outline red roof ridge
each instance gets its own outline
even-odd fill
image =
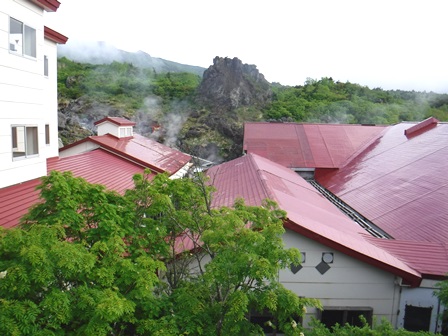
[[[425,132],[431,129],[436,126],[439,121],[439,120],[433,117],[430,117],[426,119],[405,130],[404,133],[407,137],[416,136]]]
[[[268,199],[272,200],[276,200],[275,196],[268,184],[267,184],[265,175],[267,171],[262,170],[257,163],[255,159],[257,157],[261,159],[263,159],[262,157],[255,154],[248,154],[249,159],[252,165],[255,167],[258,172],[257,176],[258,176],[265,193]]]
[[[361,154],[371,146],[386,133],[390,126],[386,126],[380,133],[368,140],[362,145],[343,162],[339,168],[340,169],[344,168],[346,166],[354,159],[359,155]]]
[[[108,121],[119,126],[135,126],[136,124],[136,123],[128,119],[120,117],[110,117],[108,116],[95,122],[94,123],[95,127],[96,126],[107,121]]]
[[[266,182],[265,174],[268,174],[273,175],[273,174],[261,168],[260,169],[257,163],[256,165],[256,160],[263,160],[267,161],[272,165],[278,166],[281,169],[288,168],[276,163],[260,155],[253,153],[248,153],[247,156],[252,156],[252,162],[253,160],[255,166],[260,173],[259,174],[262,178],[260,179],[263,184],[265,188],[269,189],[270,192],[267,192],[267,194],[273,194],[270,197],[271,200],[276,200],[274,194],[269,187]],[[290,179],[286,177],[282,177],[282,179],[287,181],[293,184],[298,188],[305,189],[316,194],[320,196],[322,196],[320,192],[308,183],[307,182],[306,187],[298,184]]]

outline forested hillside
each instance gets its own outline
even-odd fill
[[[371,89],[360,84],[336,82],[331,78],[309,79],[303,84],[292,87],[273,84],[260,93],[260,75],[255,66],[244,65],[237,59],[230,60],[217,58],[214,71],[210,71],[206,82],[198,75],[190,73],[158,73],[153,69],[141,68],[125,63],[97,64],[77,63],[61,57],[58,61],[58,80],[60,123],[60,135],[65,145],[94,131],[93,122],[106,115],[127,117],[137,122],[137,131],[144,135],[186,150],[212,144],[221,152],[216,154],[223,160],[240,155],[240,144],[231,143],[241,140],[235,134],[241,134],[244,121],[308,122],[331,123],[391,124],[403,121],[419,121],[431,116],[443,121],[448,121],[448,94],[396,90],[388,91],[377,88]],[[205,97],[206,86],[214,87],[212,93],[219,94],[220,106],[210,105],[211,97]],[[235,95],[240,95],[244,88],[245,95],[240,103],[235,106]],[[263,104],[251,104],[257,94],[263,96]],[[163,131],[153,132],[163,124]],[[223,94],[229,94],[229,99],[222,99]],[[254,89],[254,96],[247,91]],[[229,106],[221,105],[229,100]],[[206,99],[209,104],[203,104]]]
[[[274,98],[271,106],[264,111],[264,117],[268,119],[307,122],[379,124],[391,124],[403,121],[418,121],[432,116],[442,121],[448,121],[448,94],[442,94],[399,90],[387,91],[377,88],[372,89],[358,84],[335,82],[330,78],[323,78],[319,80],[308,79],[303,86],[287,87],[279,86],[274,88]]]

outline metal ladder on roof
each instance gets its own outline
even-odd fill
[[[316,190],[336,206],[341,211],[364,229],[373,236],[379,238],[390,239],[394,238],[388,234],[375,225],[375,224],[363,216],[354,209],[344,202],[338,197],[328,190],[322,186],[315,180],[307,180]]]

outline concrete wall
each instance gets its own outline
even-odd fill
[[[379,321],[384,318],[395,325],[397,317],[399,298],[399,289],[394,275],[361,262],[355,259],[288,230],[284,236],[284,240],[287,247],[295,247],[306,254],[306,259],[301,270],[295,274],[290,270],[280,271],[279,278],[286,288],[293,290],[297,295],[319,299],[324,307],[369,307],[373,309],[373,315]],[[326,273],[322,274],[315,268],[322,260],[322,252],[333,252],[334,262],[329,264],[330,268]],[[304,320],[306,325],[311,318],[320,316],[316,309],[309,309]]]

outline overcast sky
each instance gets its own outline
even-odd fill
[[[448,1],[444,0],[373,0],[358,0],[354,1],[338,0],[280,0],[276,1],[228,0],[224,1],[204,0],[58,0],[62,3],[57,12],[46,14],[46,25],[69,37],[69,41],[105,41],[121,49],[132,51],[142,50],[153,56],[180,63],[208,68],[213,63],[214,56],[227,57],[238,57],[243,63],[254,64],[269,82],[279,82],[284,85],[302,85],[307,78],[331,77],[335,80],[352,82],[374,88],[426,91],[448,93]]]

